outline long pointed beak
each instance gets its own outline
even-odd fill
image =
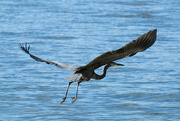
[[[123,66],[125,65],[114,62],[109,63],[112,65],[110,65],[111,67],[116,66]]]
[[[122,64],[116,63],[116,66],[125,66]]]

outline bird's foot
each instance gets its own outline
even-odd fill
[[[74,97],[72,103],[74,103],[76,101],[77,97]]]
[[[61,105],[66,99],[66,97],[64,97],[61,102]]]

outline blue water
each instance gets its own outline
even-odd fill
[[[103,120],[114,121],[180,121],[180,46],[179,42],[180,34],[180,1],[176,0],[164,0],[160,1],[154,0],[148,0],[144,1],[140,0],[91,0],[87,1],[83,0],[54,0],[50,1],[24,0],[1,0],[0,3],[0,94],[0,121],[47,121],[51,120],[56,121],[99,121]],[[49,60],[57,61],[70,64],[77,66],[81,66],[86,64],[96,57],[104,52],[118,49],[127,43],[154,28],[158,30],[156,43],[150,48],[132,57],[116,61],[125,65],[124,67],[114,67],[109,69],[106,78],[98,81],[92,80],[88,82],[84,82],[80,84],[78,98],[76,102],[72,104],[72,99],[75,95],[76,83],[72,84],[66,101],[62,105],[60,102],[64,96],[68,82],[65,78],[71,75],[74,72],[62,70],[50,65],[44,63],[36,62],[18,48],[17,43],[27,43],[31,45],[31,53],[39,57]],[[95,70],[98,74],[102,73],[102,68]]]

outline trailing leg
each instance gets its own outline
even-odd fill
[[[77,97],[79,84],[81,83],[81,81],[77,83],[77,86],[76,95],[73,100],[72,103],[74,103],[76,101]]]
[[[71,84],[72,83],[74,83],[72,82],[74,81],[68,83],[68,85],[67,90],[64,98],[62,99],[61,104],[66,100],[67,95],[69,88]]]

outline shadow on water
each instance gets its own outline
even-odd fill
[[[114,17],[127,18],[142,18],[140,17],[145,18],[153,18],[153,15],[147,14],[131,15],[126,15],[112,14],[108,14],[104,15],[99,15],[99,17]]]

